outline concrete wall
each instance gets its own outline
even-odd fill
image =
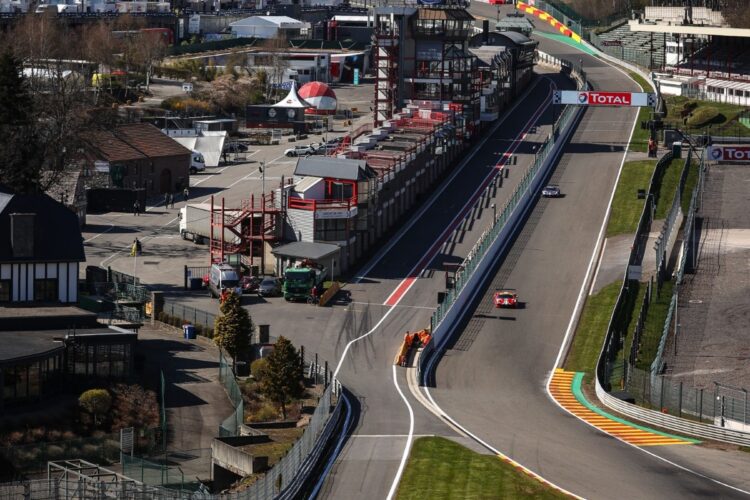
[[[214,489],[219,490],[224,489],[237,479],[252,474],[262,472],[268,469],[268,456],[257,457],[237,447],[245,445],[269,442],[270,438],[266,435],[251,435],[247,436],[215,438],[212,443],[212,476],[214,483]]]

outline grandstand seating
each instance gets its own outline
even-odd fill
[[[652,39],[651,33],[643,32],[631,32],[628,23],[623,23],[610,30],[598,35],[599,48],[607,53],[616,57],[620,57],[645,67],[660,68],[664,65],[665,57],[665,47],[663,35],[658,34],[654,34]],[[652,48],[653,42],[653,64],[651,64],[651,58],[648,51]],[[611,46],[606,42],[619,42],[622,46]]]

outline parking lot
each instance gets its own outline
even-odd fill
[[[130,274],[135,274],[144,284],[170,292],[182,292],[184,280],[184,266],[209,266],[208,245],[198,245],[180,238],[178,226],[179,209],[186,204],[181,195],[175,200],[174,208],[165,208],[162,199],[150,201],[143,214],[121,213],[88,214],[83,234],[86,250],[86,265],[103,267]],[[223,196],[227,208],[239,207],[241,201],[261,194],[263,181],[259,168],[261,161],[265,163],[265,188],[267,192],[278,187],[281,180],[292,176],[298,159],[284,156],[285,150],[295,145],[321,142],[326,138],[340,137],[362,124],[371,122],[369,104],[366,113],[357,114],[351,125],[342,120],[331,120],[330,132],[312,135],[299,141],[289,142],[289,136],[283,136],[279,145],[250,145],[248,151],[237,155],[229,154],[227,163],[191,176],[189,203],[209,202],[212,194],[218,206]],[[349,109],[370,102],[373,91],[372,83],[357,86],[347,85],[335,88],[340,101]],[[143,254],[137,258],[130,257],[130,247],[136,237],[142,242]],[[86,268],[82,265],[81,270],[82,277]]]

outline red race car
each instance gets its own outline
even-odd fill
[[[517,299],[517,295],[514,290],[496,290],[493,297],[494,303],[496,308],[516,308],[518,303]]]

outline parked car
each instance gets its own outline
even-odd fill
[[[261,282],[260,278],[256,276],[243,276],[240,281],[240,285],[244,294],[253,293],[257,293]]]
[[[517,307],[518,303],[517,298],[517,294],[512,290],[496,290],[494,294],[494,304],[496,308],[513,308]]]
[[[238,142],[230,142],[225,144],[223,150],[224,152],[229,153],[247,152],[249,147],[245,144]]]
[[[560,197],[561,195],[561,191],[558,185],[551,184],[546,186],[545,186],[542,191],[542,196],[545,197]]]
[[[281,284],[279,279],[274,277],[266,277],[259,283],[258,290],[258,294],[263,297],[276,296],[281,295]]]
[[[311,144],[312,145],[300,146],[296,146],[292,148],[285,150],[284,154],[288,157],[292,157],[307,156],[315,154],[315,147]]]

